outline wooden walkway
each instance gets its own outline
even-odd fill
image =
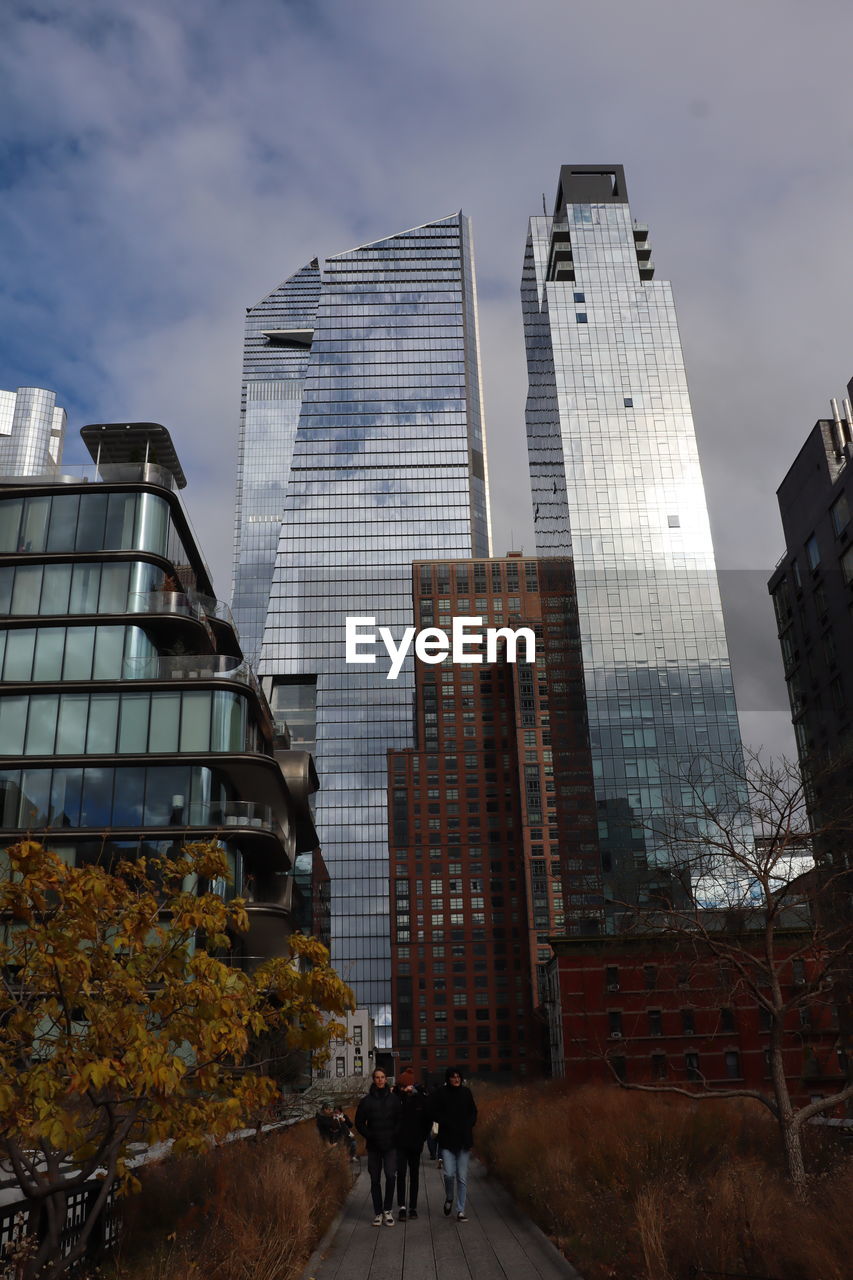
[[[365,1159],[335,1230],[323,1241],[303,1274],[303,1280],[581,1280],[580,1276],[532,1222],[515,1205],[506,1192],[488,1176],[478,1160],[471,1160],[466,1223],[456,1224],[455,1215],[443,1217],[444,1187],[440,1171],[426,1158],[422,1164],[417,1221],[375,1228]]]

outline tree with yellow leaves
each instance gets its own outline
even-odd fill
[[[327,950],[314,939],[292,935],[289,958],[271,960],[250,975],[227,962],[231,936],[245,932],[249,924],[241,900],[229,902],[205,889],[228,873],[224,853],[214,844],[187,845],[178,857],[73,867],[29,839],[5,851],[0,883],[0,1187],[16,1186],[33,1203],[31,1249],[24,1268],[26,1279],[55,1280],[83,1255],[113,1186],[124,1193],[138,1186],[127,1164],[130,1146],[172,1140],[174,1152],[199,1150],[237,1128],[271,1101],[277,1086],[247,1059],[253,1038],[283,1030],[292,1049],[310,1050],[322,1061],[331,1037],[345,1035],[345,1028],[326,1019],[353,1007],[352,993],[331,967]],[[80,1234],[68,1252],[62,1250],[68,1195],[94,1179],[96,1184]]]

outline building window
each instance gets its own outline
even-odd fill
[[[676,514],[671,514],[667,516],[668,527],[673,528],[680,528],[680,516]]]
[[[616,1056],[609,1059],[612,1068],[618,1080],[623,1081],[627,1081],[627,1064],[624,1056]]]
[[[662,1035],[662,1011],[658,1009],[647,1010],[649,1030],[649,1035],[658,1036]]]
[[[847,526],[850,520],[850,511],[846,493],[842,493],[830,509],[833,527],[836,534],[840,534]]]
[[[588,322],[588,318],[586,312],[580,312],[576,313],[576,322],[580,324],[585,324]]]
[[[725,1071],[727,1079],[737,1079],[741,1078],[740,1056],[737,1050],[726,1051],[724,1058],[725,1062]]]
[[[576,291],[573,294],[573,299],[575,303],[585,303],[585,293]]]
[[[336,1076],[341,1077],[345,1076],[345,1060],[344,1056],[338,1056],[336,1059]]]
[[[354,1046],[361,1046],[363,1043],[363,1029],[361,1025],[356,1025],[353,1029],[353,1042]]]
[[[643,969],[645,988],[647,990],[655,990],[657,983],[657,967],[653,965],[646,965]]]
[[[619,990],[619,970],[617,966],[607,966],[605,972],[605,983],[608,990],[612,991]]]
[[[820,552],[816,538],[813,533],[806,542],[805,549],[809,567],[812,571],[816,570],[820,563]]]
[[[629,408],[633,408],[634,404],[632,397],[623,397],[624,407]]]
[[[698,1082],[702,1080],[699,1064],[699,1057],[698,1053],[692,1052],[685,1054],[685,1065],[687,1077],[689,1081]]]
[[[612,1010],[608,1012],[608,1031],[610,1036],[614,1038],[621,1037],[622,1031],[622,1016],[620,1011],[614,1011]]]
[[[850,546],[842,556],[840,562],[845,583],[850,584],[853,579],[853,546]]]
[[[731,1008],[722,1008],[720,1011],[720,1027],[723,1032],[734,1032],[736,1028],[734,1012]]]
[[[665,1054],[652,1054],[651,1064],[652,1068],[652,1078],[655,1080],[664,1080],[667,1076],[667,1059]]]
[[[685,1034],[691,1035],[695,1033],[695,1026],[694,1013],[693,1009],[681,1009],[682,1031]]]

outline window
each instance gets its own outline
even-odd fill
[[[585,303],[585,293],[577,291],[573,293],[573,299],[575,303]]]
[[[850,546],[842,556],[840,561],[844,580],[847,585],[853,582],[853,546]]]
[[[657,967],[653,965],[647,965],[643,967],[645,990],[655,990],[657,985]]]
[[[673,528],[680,528],[680,516],[676,514],[671,514],[667,516],[668,527]]]
[[[682,1029],[683,1033],[691,1035],[695,1033],[694,1009],[681,1009]]]
[[[736,1050],[726,1052],[724,1056],[725,1066],[725,1074],[728,1079],[738,1079],[741,1077],[740,1056]]]
[[[830,509],[833,527],[836,534],[840,534],[847,526],[850,520],[850,511],[846,493],[842,493]]]
[[[607,966],[605,972],[605,984],[608,990],[619,990],[619,970],[617,966]]]
[[[586,312],[580,312],[576,313],[576,322],[580,324],[585,324],[588,322],[588,318]]]
[[[336,1059],[336,1077],[345,1077],[345,1058],[339,1055]]]
[[[620,1011],[614,1011],[608,1011],[608,1032],[611,1037],[621,1037],[622,1031],[622,1016]]]
[[[688,1081],[698,1082],[702,1080],[699,1064],[699,1057],[698,1053],[693,1052],[685,1054],[685,1067]]]
[[[720,1027],[723,1032],[734,1032],[736,1028],[734,1012],[731,1008],[722,1008],[720,1011]]]
[[[657,1009],[647,1011],[649,1034],[654,1036],[658,1036],[662,1035],[662,1011]]]
[[[809,567],[812,571],[816,570],[820,563],[820,552],[815,535],[813,533],[807,540],[805,546],[806,555]]]
[[[662,1080],[666,1078],[667,1074],[667,1059],[665,1054],[653,1054],[651,1059],[652,1073],[653,1080]]]
[[[633,408],[634,404],[632,397],[624,397],[623,399],[624,407]]]

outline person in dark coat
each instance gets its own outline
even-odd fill
[[[401,1114],[397,1146],[397,1184],[398,1216],[401,1221],[416,1219],[421,1155],[424,1141],[431,1125],[428,1113],[428,1099],[423,1093],[416,1090],[414,1083],[414,1070],[407,1066],[401,1072],[394,1091],[401,1100]],[[407,1173],[409,1186],[408,1203],[406,1193]]]
[[[340,1106],[335,1106],[332,1113],[331,1124],[330,1142],[334,1145],[342,1141],[346,1143],[349,1156],[351,1160],[356,1160],[356,1143],[353,1131],[353,1123]]]
[[[438,1138],[446,1196],[443,1208],[445,1216],[449,1216],[453,1209],[455,1184],[456,1221],[467,1222],[465,1210],[468,1168],[473,1139],[473,1128],[477,1118],[477,1109],[471,1092],[462,1082],[462,1075],[458,1068],[450,1067],[445,1074],[445,1085],[436,1091],[431,1100],[430,1113],[432,1120],[439,1122]]]
[[[387,1084],[386,1074],[380,1067],[373,1071],[371,1088],[360,1102],[355,1117],[355,1127],[366,1140],[368,1164],[375,1217],[372,1222],[377,1226],[393,1226],[395,1222],[392,1210],[396,1175],[396,1148],[401,1109],[400,1101]],[[381,1179],[383,1168],[385,1175],[385,1192],[383,1201]]]
[[[320,1107],[315,1116],[315,1121],[318,1133],[323,1142],[332,1143],[333,1112],[332,1103],[328,1100],[323,1100]]]

